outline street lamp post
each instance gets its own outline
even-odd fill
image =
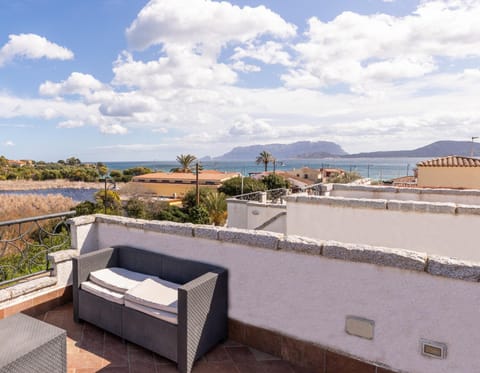
[[[104,181],[104,213],[107,214],[107,181],[112,184],[114,189],[116,188],[116,183],[113,179],[106,175],[105,174]]]
[[[470,157],[473,157],[474,153],[474,140],[478,138],[478,136],[472,136],[471,139],[471,148]]]

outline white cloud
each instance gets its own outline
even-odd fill
[[[235,83],[237,79],[237,75],[231,68],[226,65],[196,54],[187,48],[179,47],[170,48],[168,57],[163,57],[156,61],[151,61],[145,62],[133,60],[132,56],[125,53],[117,59],[113,69],[115,76],[113,82],[116,85],[123,85],[129,87],[136,87],[149,90],[172,87],[172,88],[191,87],[208,87]]]
[[[323,22],[313,16],[308,22],[308,29],[305,35],[308,40],[296,44],[294,48],[298,54],[299,66],[282,76],[287,86],[317,88],[343,83],[354,86],[379,81],[394,81],[421,77],[436,71],[441,63],[441,59],[453,59],[480,58],[480,2],[468,0],[436,0],[422,2],[413,14],[403,17],[397,17],[384,14],[362,15],[351,12],[344,12],[329,22]]]
[[[236,61],[236,62],[230,65],[234,70],[246,73],[256,72],[260,72],[261,70],[262,69],[258,66],[250,64],[247,64],[243,61]]]
[[[6,140],[3,144],[4,146],[11,147],[15,146],[15,143],[14,142],[10,140]]]
[[[274,128],[264,119],[254,119],[249,115],[245,114],[236,119],[232,125],[229,130],[229,135],[234,136],[267,136],[271,137],[274,132]]]
[[[226,2],[217,2],[209,0],[152,0],[142,9],[135,20],[126,31],[127,38],[131,46],[136,49],[144,49],[153,45],[168,44],[177,44],[195,46],[205,52],[214,50],[215,54],[221,46],[231,42],[244,43],[255,39],[262,35],[269,35],[280,38],[286,38],[294,36],[296,32],[296,27],[286,22],[277,14],[262,6],[253,8],[248,6],[241,8]]]
[[[44,58],[51,59],[68,60],[73,59],[74,55],[72,51],[49,41],[44,37],[34,34],[21,34],[17,35],[11,34],[9,36],[9,40],[0,50],[0,67],[6,63],[16,58],[37,59]]]
[[[100,130],[102,133],[109,134],[126,134],[128,131],[129,130],[125,127],[119,124],[101,124],[100,126]]]
[[[266,42],[259,45],[248,44],[247,48],[239,47],[235,47],[235,53],[231,57],[231,59],[236,60],[240,60],[244,58],[251,58],[256,59],[266,64],[278,64],[286,66],[291,66],[292,62],[289,53],[285,52],[283,45],[277,42],[271,41]]]
[[[144,62],[135,60],[131,54],[126,52],[120,55],[114,66],[114,84],[145,89],[155,89],[173,87],[186,87],[199,88],[235,84],[238,78],[235,71],[249,72],[260,71],[255,66],[239,62],[241,58],[251,56],[266,63],[289,63],[289,56],[282,49],[281,45],[267,39],[273,38],[282,40],[296,35],[296,27],[282,19],[279,15],[263,6],[255,7],[239,7],[226,2],[219,2],[208,0],[152,0],[143,8],[127,30],[126,34],[130,45],[133,49],[141,50],[155,45],[161,52],[161,57],[157,60]],[[240,46],[244,44],[252,45],[247,48],[242,48],[236,52],[235,63],[228,65],[219,61],[219,55],[225,46]]]
[[[91,75],[77,72],[73,72],[68,78],[60,83],[56,83],[49,81],[47,81],[40,85],[39,90],[39,94],[47,96],[57,96],[77,94],[85,96],[91,93],[95,90],[100,90],[103,88],[103,84]]]
[[[63,122],[58,123],[57,127],[60,128],[75,128],[82,127],[86,124],[82,121],[80,120],[76,120],[70,119],[72,120],[61,121]]]

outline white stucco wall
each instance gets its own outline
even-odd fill
[[[256,229],[266,222],[285,211],[286,213],[286,205],[282,204],[260,203],[258,202],[229,199],[227,200],[228,214],[228,219],[227,226],[244,229]],[[274,232],[283,233],[286,231],[286,220],[285,216],[281,216],[263,229]]]
[[[475,332],[480,326],[478,311],[480,304],[479,283],[443,278],[420,272],[338,260],[318,256],[272,250],[212,240],[157,233],[115,224],[97,223],[98,248],[116,244],[136,246],[181,257],[216,263],[229,269],[229,284],[230,294],[229,317],[253,325],[277,331],[304,340],[310,341],[370,361],[386,364],[392,368],[414,373],[480,372],[480,360],[477,349],[480,344],[480,333]],[[366,340],[344,333],[346,315],[353,315],[375,320],[374,340]],[[419,342],[421,338],[447,343],[448,355],[446,360],[439,360],[423,357],[420,353]],[[89,251],[94,240],[89,240],[86,246],[80,246],[81,251]]]
[[[480,205],[480,190],[452,190],[444,189],[412,188],[400,188],[390,187],[368,186],[333,185],[328,195],[334,197],[356,198],[379,199],[411,201],[438,202],[446,202],[471,205]]]
[[[334,240],[342,242],[355,243],[406,249],[474,261],[480,261],[480,246],[476,234],[480,225],[480,215],[472,214],[459,214],[406,211],[394,211],[386,209],[362,208],[355,208],[324,204],[293,202],[289,201],[287,207],[287,235],[298,235],[325,240]]]

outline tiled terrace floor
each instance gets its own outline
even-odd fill
[[[76,373],[108,372],[117,373],[173,373],[177,371],[174,363],[131,343],[123,343],[121,339],[103,331],[87,323],[78,324],[73,321],[73,312],[71,303],[47,312],[37,318],[67,330],[67,373]],[[192,373],[305,373],[313,373],[312,371],[292,365],[275,357],[247,347],[233,341],[227,341],[210,352],[195,364]]]

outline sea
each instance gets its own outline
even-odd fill
[[[279,171],[288,170],[299,169],[305,166],[313,168],[340,168],[350,172],[358,172],[362,177],[386,181],[395,178],[408,175],[413,175],[414,169],[417,163],[428,158],[326,158],[322,159],[289,160],[279,161],[275,162],[275,169]],[[210,161],[199,161],[204,169],[210,169],[225,172],[238,172],[245,176],[255,173],[263,172],[264,168],[263,164],[259,165],[252,161]],[[0,194],[27,194],[36,193],[44,195],[49,194],[60,194],[67,197],[71,197],[75,202],[88,201],[94,201],[94,195],[99,190],[90,188],[81,189],[67,188],[58,188],[54,189],[37,189],[24,191],[2,190]],[[178,163],[174,161],[127,161],[123,162],[102,162],[107,166],[109,171],[116,170],[122,171],[126,169],[137,167],[147,167],[154,171],[161,171],[168,172],[173,168],[178,167]],[[269,164],[268,169],[273,171],[273,165]]]
[[[412,175],[417,163],[428,158],[325,158],[323,159],[308,159],[302,160],[298,159],[292,160],[277,161],[275,165],[276,170],[289,170],[302,168],[303,166],[314,168],[340,168],[350,172],[358,172],[362,177],[380,180],[390,180],[401,176]],[[199,161],[204,169],[210,169],[225,172],[240,172],[242,175],[247,176],[252,173],[264,172],[264,164],[257,165],[254,161],[210,161]],[[111,170],[124,170],[130,168],[142,166],[150,168],[153,171],[169,171],[173,168],[178,167],[178,163],[174,161],[162,161],[130,162],[104,162],[111,172]],[[273,165],[269,163],[268,169],[273,171]]]

